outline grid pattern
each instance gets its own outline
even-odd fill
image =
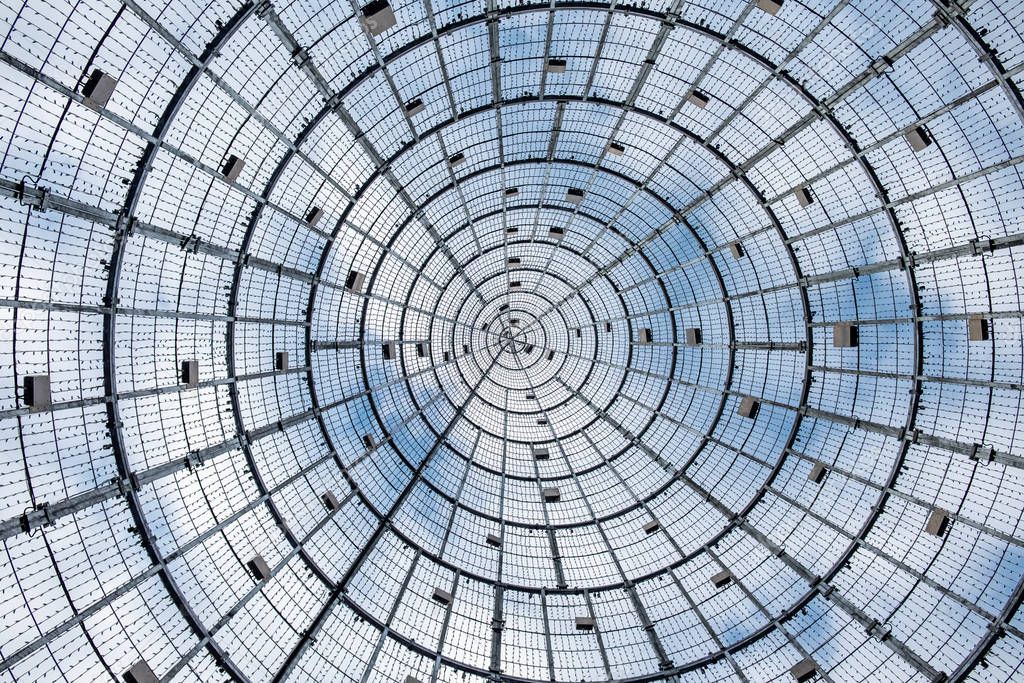
[[[672,1],[645,3],[394,0],[395,25],[378,32],[359,3],[318,0],[0,0],[0,210],[2,343],[0,404],[1,682],[123,680],[140,666],[160,681],[686,681],[801,680],[801,669],[825,681],[1017,681],[1024,677],[1024,448],[1017,438],[1024,370],[1020,259],[1024,217],[1024,8],[1003,0]]]

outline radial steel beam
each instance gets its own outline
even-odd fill
[[[593,57],[586,82],[582,89],[583,95],[585,99],[593,90],[595,80],[598,74],[598,68],[602,61],[604,55],[604,51],[608,43],[608,38],[612,23],[616,15],[614,8],[618,4],[618,0],[608,0],[608,10],[605,17],[600,35],[596,43]],[[673,18],[679,17],[675,14]],[[675,1],[672,6],[675,7]]]
[[[1010,631],[1010,622],[1024,603],[1024,577],[1021,577],[997,618],[990,622],[982,639],[975,647],[965,661],[953,672],[949,676],[949,683],[960,683],[967,680],[976,667],[984,662],[985,658],[997,641]],[[1015,630],[1014,636],[1019,640],[1024,639],[1019,630]]]
[[[293,559],[302,555],[305,547],[319,532],[327,526],[343,507],[344,504],[356,497],[356,491],[352,490],[342,502],[343,505],[328,513],[314,524],[301,539],[297,539],[290,549],[271,569],[270,575],[266,578],[256,582],[242,597],[237,599],[208,630],[207,641],[212,641],[213,637],[223,628],[229,625],[236,615],[245,610],[249,602],[262,593],[267,585],[282,572],[290,564]],[[165,677],[171,679],[183,670],[194,654],[205,644],[201,642],[194,647],[179,660],[168,672]],[[310,567],[314,575],[320,578],[321,573],[316,569]],[[329,580],[321,579],[329,585]]]
[[[498,513],[499,520],[498,527],[498,534],[501,544],[498,549],[495,590],[492,610],[489,670],[496,675],[502,671],[501,659],[503,630],[505,626],[504,611],[504,589],[505,535],[506,473],[508,457],[509,416],[508,411],[509,393],[507,389],[504,394],[504,403],[502,413],[501,468]]]
[[[945,680],[945,674],[937,671],[928,662],[899,639],[892,636],[880,623],[850,601],[836,587],[820,577],[804,566],[790,554],[777,547],[764,535],[758,532],[752,533],[753,529],[745,519],[742,525],[745,531],[773,555],[779,558],[805,580],[809,582],[826,601],[833,603],[864,627],[867,634],[875,637],[905,661],[928,681],[938,683]],[[804,507],[803,511],[813,518],[849,538],[852,534],[829,522]],[[756,600],[742,581],[742,577],[737,577],[737,583],[752,600]],[[755,602],[763,613],[776,623],[781,622],[782,618],[773,617],[761,606]]]
[[[549,674],[549,681],[557,681],[554,665],[554,658],[551,639],[550,621],[548,610],[547,591],[543,587],[540,592],[540,599],[542,611],[542,619],[544,626],[544,638],[546,653],[546,661]]]
[[[928,382],[1013,391],[1019,391],[1024,390],[1024,384],[1014,382],[996,381],[963,377],[950,377],[934,375],[923,375],[915,376],[911,374],[840,366],[824,366],[816,365],[811,367],[812,372],[823,374],[843,374],[855,376],[888,379],[898,381],[909,382],[916,379],[922,383]],[[860,321],[850,321],[858,325]]]
[[[309,273],[251,256],[246,257],[242,251],[204,241],[194,235],[188,236],[138,220],[124,220],[123,214],[102,209],[77,200],[52,193],[48,189],[0,178],[0,196],[15,198],[22,204],[44,211],[54,210],[115,229],[124,229],[128,236],[137,235],[158,240],[170,244],[177,244],[183,252],[214,256],[227,261],[236,262],[244,259],[247,266],[280,274],[297,280],[311,281],[313,277]]]
[[[792,648],[798,652],[802,658],[809,658],[811,654],[800,640],[786,627],[784,622],[775,617],[764,605],[755,593],[744,584],[742,578],[732,573],[732,583],[739,587],[740,591],[771,625],[782,635]],[[731,568],[727,566],[718,555],[713,548],[708,548],[707,552],[712,561],[720,570],[732,572]],[[829,683],[835,683],[835,679],[831,678],[826,671],[817,671],[820,679]]]
[[[57,311],[66,311],[98,315],[110,318],[118,316],[129,317],[142,317],[213,322],[238,322],[260,324],[271,324],[295,327],[309,327],[309,322],[302,320],[278,319],[253,317],[232,317],[225,314],[205,313],[159,309],[147,309],[127,307],[113,307],[106,305],[95,305],[39,301],[0,299],[0,306],[9,308]]]
[[[600,623],[594,610],[589,590],[584,589],[582,593],[589,617],[593,620],[593,631],[598,647],[598,651],[600,655],[605,673],[609,681],[614,680],[611,669],[604,639],[602,635]]]
[[[682,4],[681,0],[673,0],[666,13],[666,20],[662,21],[643,62],[623,103],[623,107],[609,134],[610,139],[617,138],[628,115],[643,88],[670,33],[679,19]],[[668,165],[668,160],[677,148],[676,144],[665,156],[639,187],[619,209],[615,216],[583,251],[586,255],[598,242],[601,236],[611,225],[642,192],[649,190],[649,184],[663,166]],[[604,40],[611,20],[616,2],[609,5],[608,18],[602,40],[597,48],[588,88],[584,90],[584,99],[588,96],[597,67]],[[710,59],[706,68],[717,59],[731,38],[731,34],[737,30],[749,10],[745,9],[719,44],[718,52]],[[548,45],[550,45],[550,32],[557,3],[552,0],[552,7],[549,17]],[[603,149],[598,155],[596,167],[600,167],[607,155],[607,149]],[[596,176],[596,172],[590,175],[585,186],[588,192]],[[540,290],[544,278],[543,274],[534,287],[534,294]],[[566,230],[575,214],[567,219]],[[553,251],[548,261],[549,266],[553,257]],[[544,81],[542,80],[542,99]]]
[[[652,647],[658,658],[660,668],[664,670],[672,669],[673,663],[656,629],[656,625],[651,618],[636,589],[635,583],[626,576],[607,536],[602,529],[601,535],[609,552],[614,557],[619,572],[623,580],[623,588],[627,593],[635,611]],[[625,477],[616,468],[612,460],[605,456],[599,445],[587,434],[583,433],[585,439],[595,453],[599,454],[604,462],[607,469],[612,473],[618,484],[630,494],[637,507],[644,509],[652,519],[656,519],[647,502],[641,499]],[[591,508],[589,512],[596,522],[596,516]],[[680,550],[679,557],[684,560],[685,556]],[[581,494],[584,491],[580,485]]]
[[[775,617],[743,582],[743,577],[733,574],[731,568],[726,565],[712,547],[707,547],[706,552],[712,563],[722,571],[730,572],[731,580],[740,590],[746,598],[766,620],[774,626],[777,631],[781,633],[792,648],[804,659],[809,658],[811,654],[793,634],[783,621]],[[836,683],[827,671],[821,670],[817,673],[820,678],[828,683]]]
[[[727,326],[729,329],[729,336],[732,337],[733,320],[732,316],[731,307],[726,298],[725,302],[727,318]],[[710,265],[720,285],[724,290],[724,282],[720,272],[716,264],[712,261]],[[703,242],[697,233],[691,228],[689,228],[694,238],[702,247],[706,249]],[[659,201],[668,207],[668,202],[659,196],[651,190],[647,190]],[[436,193],[431,198],[427,199],[428,203],[444,192],[444,188]],[[784,344],[773,343],[767,346],[782,348],[786,347]],[[663,283],[658,283],[666,297],[665,287]],[[621,179],[627,182],[634,182],[622,175]],[[732,365],[730,353],[729,376],[731,376],[731,371]],[[602,169],[603,172],[609,173],[615,175],[614,171]],[[573,160],[565,160],[564,163],[580,163]],[[646,260],[647,258],[641,250],[640,256]],[[730,380],[728,376],[726,379],[726,386],[729,386]],[[804,350],[804,346],[795,346],[799,350]],[[522,161],[517,162],[513,162],[507,165],[512,165],[515,163],[525,163]],[[614,227],[607,228],[614,231]],[[406,223],[411,219],[407,218]],[[672,321],[673,326],[676,324]],[[480,170],[475,173],[480,173]],[[730,347],[730,352],[733,351]]]

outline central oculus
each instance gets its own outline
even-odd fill
[[[524,351],[527,345],[526,336],[526,331],[517,327],[510,326],[503,328],[499,334],[499,344],[502,350],[513,353],[518,353]]]

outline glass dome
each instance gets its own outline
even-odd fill
[[[261,0],[3,0],[0,169],[2,517],[0,681],[448,682],[603,681],[1024,681],[1024,441],[1017,437],[1024,379],[1021,255],[1024,248],[1024,5],[1010,0],[670,0],[625,5],[615,1]]]

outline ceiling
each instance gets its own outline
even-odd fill
[[[866,0],[682,2],[394,2],[163,0],[4,1],[0,15],[0,267],[0,506],[1,681],[396,681],[1018,681],[1024,679],[1024,448],[1017,434],[1024,374],[1021,303],[1024,131],[1024,9],[1018,3]]]

